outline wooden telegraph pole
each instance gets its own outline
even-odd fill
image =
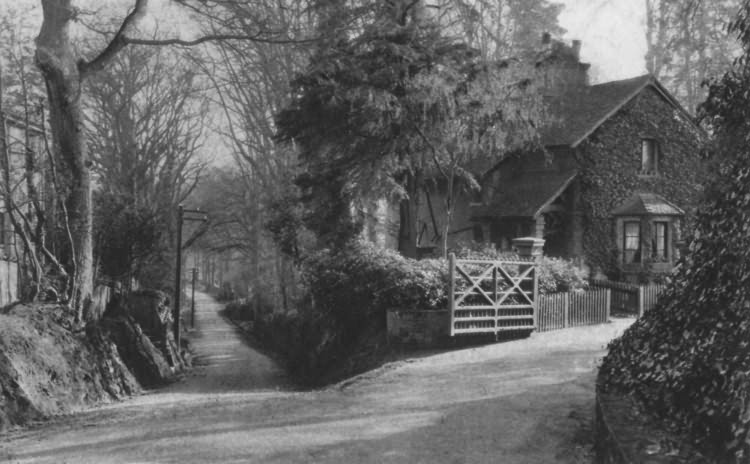
[[[181,287],[181,264],[182,242],[182,229],[184,210],[183,205],[179,204],[178,208],[176,248],[177,248],[176,259],[175,284],[174,295],[173,322],[173,334],[178,352],[180,351],[180,309]]]
[[[184,220],[191,221],[200,221],[204,222],[208,220],[207,215],[198,209],[193,210],[184,208],[183,205],[178,205],[177,236],[177,253],[176,260],[175,283],[174,303],[173,314],[173,333],[178,352],[180,348],[180,303],[181,295],[182,241],[182,228]],[[193,275],[193,313],[191,317],[192,326],[194,324],[194,288],[195,272]],[[185,213],[191,213],[200,214],[202,217],[184,217]]]
[[[191,307],[191,328],[194,329],[195,327],[195,284],[196,280],[197,268],[193,266],[192,271],[192,284]]]

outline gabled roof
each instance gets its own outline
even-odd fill
[[[575,170],[562,173],[551,171],[543,172],[524,172],[502,183],[494,194],[489,204],[472,206],[471,216],[475,218],[486,217],[536,217],[566,189],[578,174]]]
[[[615,114],[625,105],[647,87],[652,87],[666,100],[682,113],[692,123],[698,128],[693,119],[689,114],[661,84],[650,74],[633,78],[609,82],[591,86],[587,86],[558,97],[548,97],[546,100],[550,123],[542,131],[542,143],[546,146],[562,145],[575,147],[582,142],[607,120]]]
[[[659,195],[650,193],[637,193],[624,202],[621,206],[612,211],[611,216],[640,216],[651,215],[674,216],[679,216],[684,215],[684,211],[680,208]]]

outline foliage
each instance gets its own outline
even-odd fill
[[[134,206],[131,200],[118,195],[97,192],[94,198],[94,214],[95,258],[99,266],[99,270],[107,277],[129,283],[131,277],[158,287],[158,280],[153,280],[152,276],[158,275],[169,278],[169,265],[163,260],[157,259],[163,250],[161,246],[164,230],[163,219],[156,215],[148,208]]]
[[[725,78],[712,84],[704,115],[715,125],[717,139],[714,147],[717,175],[697,216],[697,226],[689,247],[690,253],[682,260],[658,305],[612,343],[600,371],[601,379],[605,387],[630,393],[638,399],[646,410],[686,433],[716,462],[750,462],[750,298],[748,283],[750,279],[750,184],[750,153],[747,142],[747,84],[750,71],[747,60],[750,2],[746,2],[742,14],[734,27],[743,39],[746,55]]]
[[[577,266],[572,262],[562,258],[544,257],[540,260],[539,267],[539,292],[543,294],[550,293],[563,292],[588,289],[587,275],[585,270]]]
[[[471,187],[478,186],[469,169],[471,162],[482,157],[497,161],[510,146],[527,141],[536,106],[525,103],[530,80],[510,72],[508,62],[490,63],[479,61],[477,51],[443,32],[438,22],[422,11],[421,2],[396,2],[374,3],[372,14],[360,30],[320,48],[306,71],[292,82],[292,101],[277,116],[278,140],[298,146],[304,174],[297,178],[310,212],[307,223],[326,246],[343,244],[359,231],[352,215],[352,204],[390,195],[409,201],[402,202],[402,250],[409,256],[416,256],[416,224],[420,197],[427,179],[443,177],[451,189],[458,180]],[[446,207],[451,210],[453,201],[449,192]]]
[[[354,242],[339,250],[321,250],[304,260],[303,277],[308,293],[301,303],[298,313],[267,316],[258,321],[257,333],[267,340],[288,358],[290,369],[306,382],[318,382],[334,370],[349,362],[354,353],[368,337],[384,335],[386,310],[392,308],[445,309],[447,302],[447,269],[443,260],[427,260],[417,261],[401,256],[397,252],[378,248],[371,244]]]
[[[345,317],[370,314],[384,314],[388,308],[444,309],[447,304],[446,266],[443,260],[424,260],[418,261],[403,257],[394,251],[379,248],[366,242],[355,242],[338,251],[323,250],[310,257],[306,262],[303,277],[317,308],[323,311],[331,311]]]

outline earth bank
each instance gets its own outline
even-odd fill
[[[0,317],[0,432],[15,426],[21,426],[56,415],[77,411],[92,405],[110,402],[139,393],[143,387],[153,387],[168,382],[189,365],[189,359],[177,350],[168,328],[172,322],[164,317],[166,298],[158,292],[139,292],[127,300],[114,299],[104,317],[98,324],[91,324],[82,329],[71,326],[73,315],[65,306],[54,304],[16,304],[4,309]],[[160,320],[161,324],[144,325],[148,330],[142,328],[141,322],[147,319]],[[133,305],[137,305],[139,311],[132,311]]]

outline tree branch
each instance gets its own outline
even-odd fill
[[[188,46],[193,46],[208,42],[215,41],[247,40],[261,43],[276,44],[297,44],[314,42],[320,38],[303,39],[277,38],[271,38],[263,37],[260,33],[256,35],[236,34],[215,34],[205,35],[196,39],[190,40],[186,40],[177,38],[167,39],[147,39],[123,37],[124,44],[152,46],[163,46],[167,45]]]
[[[112,39],[100,54],[88,62],[81,60],[78,65],[79,71],[82,76],[101,70],[109,63],[118,52],[128,44],[126,36],[127,29],[145,14],[145,7],[148,0],[135,0],[134,7],[125,18]]]

